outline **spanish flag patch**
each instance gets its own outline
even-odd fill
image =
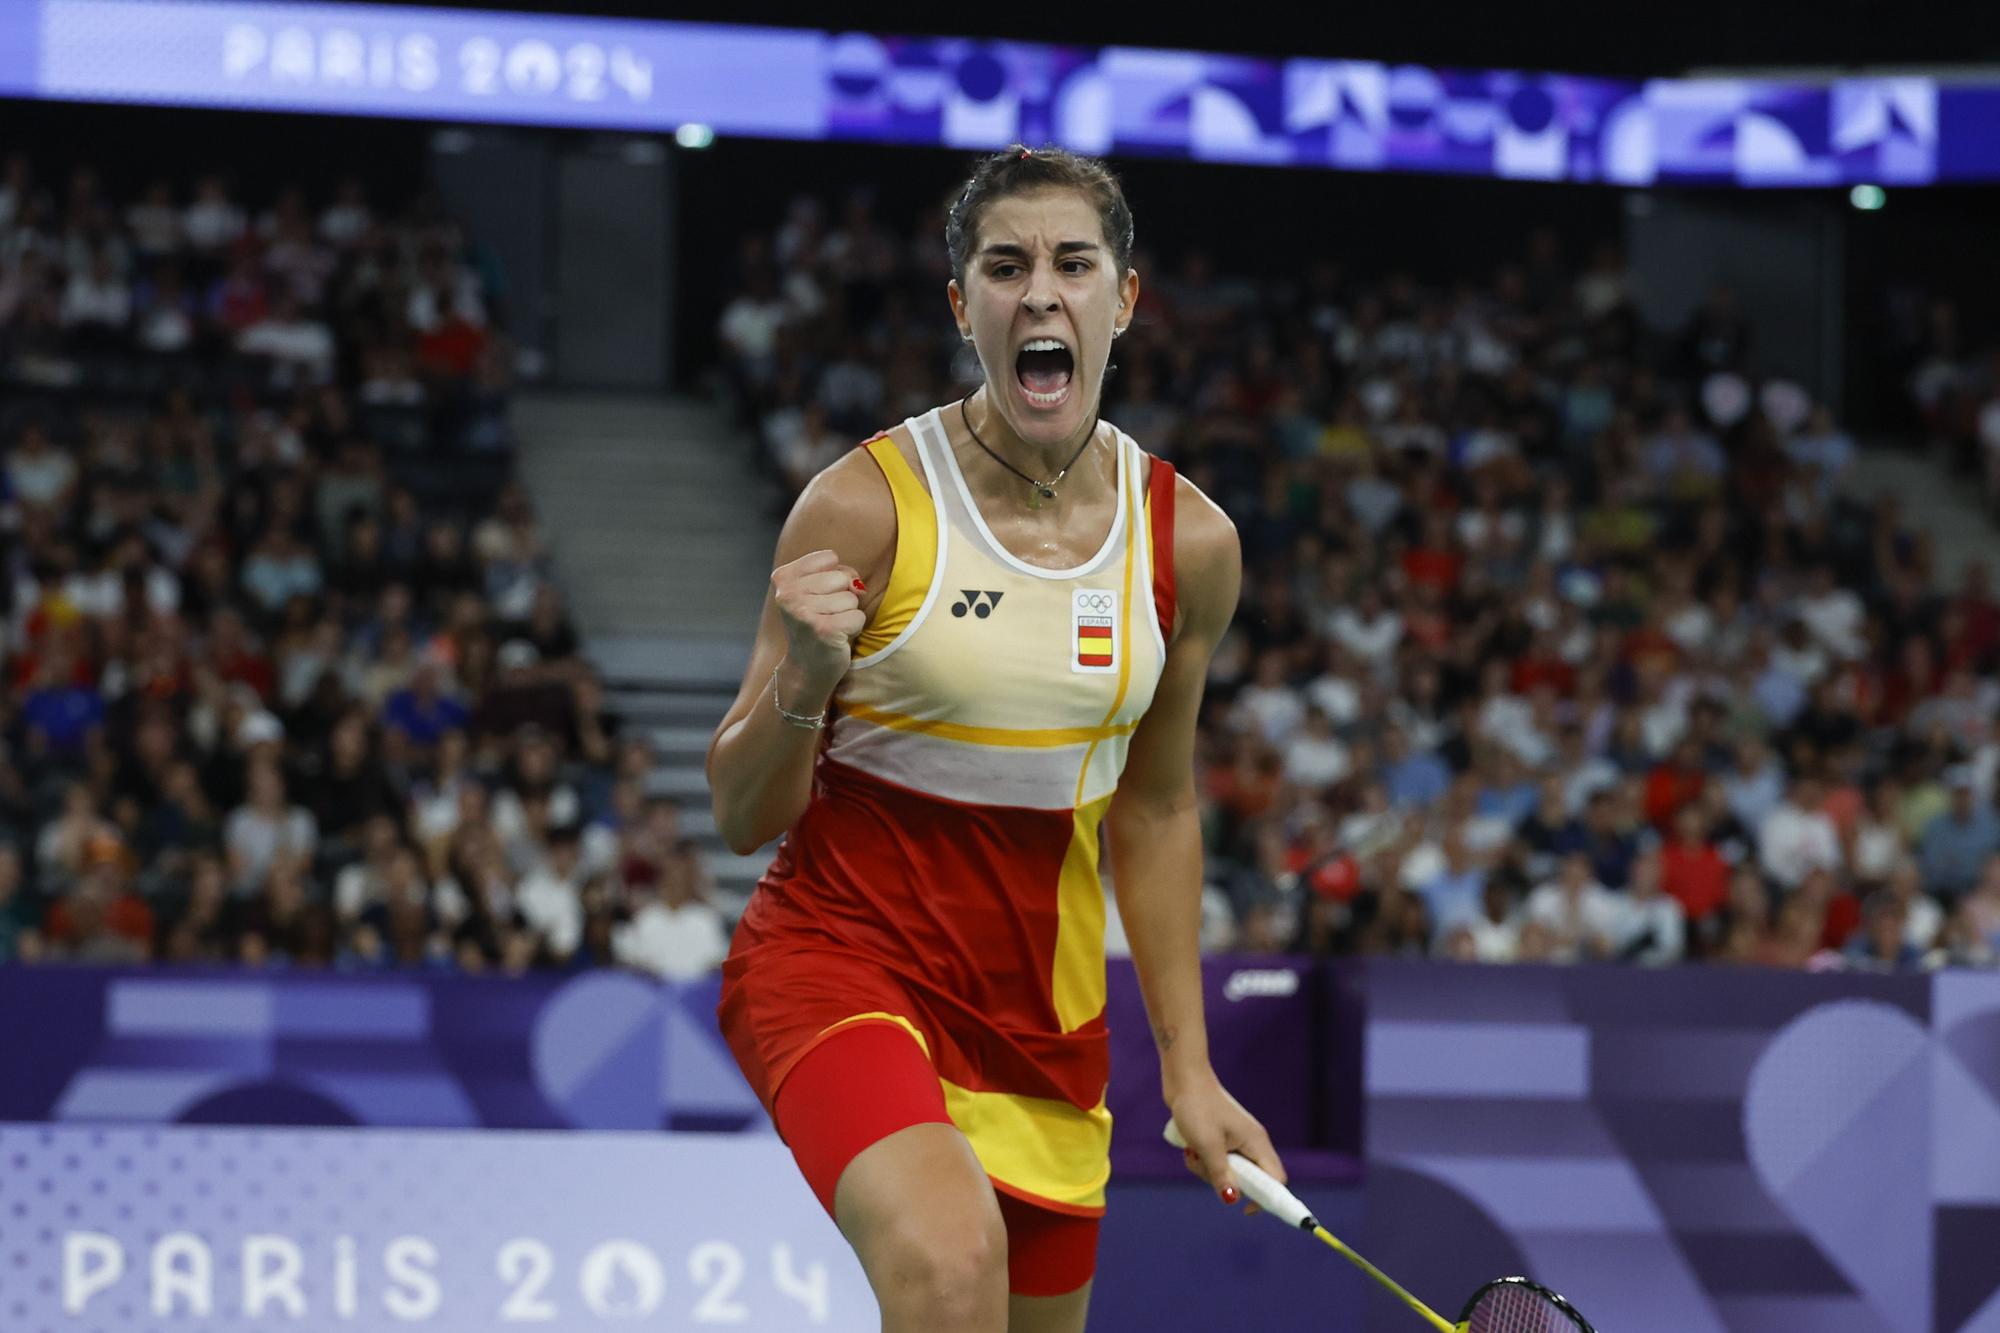
[[[1117,592],[1076,587],[1072,595],[1072,671],[1080,673],[1114,672],[1117,668]]]

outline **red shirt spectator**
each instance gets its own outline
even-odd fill
[[[485,349],[487,338],[484,329],[452,311],[419,338],[417,353],[420,368],[428,374],[447,379],[467,379],[473,374]]]
[[[1705,920],[1727,904],[1731,870],[1716,846],[1708,841],[1703,817],[1697,808],[1688,805],[1675,818],[1676,838],[1661,851],[1662,884],[1666,892],[1680,903],[1689,922]]]
[[[1525,696],[1530,695],[1539,687],[1545,685],[1553,689],[1558,696],[1566,698],[1572,694],[1576,681],[1576,669],[1561,657],[1545,653],[1529,652],[1516,660],[1510,678],[1510,688],[1513,693]]]
[[[1691,804],[1700,796],[1706,777],[1691,746],[1684,743],[1677,747],[1668,760],[1652,769],[1646,779],[1644,793],[1644,811],[1648,820],[1663,833],[1673,826],[1680,811]]]

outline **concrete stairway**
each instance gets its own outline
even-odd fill
[[[769,848],[749,857],[734,857],[716,836],[703,769],[709,738],[736,693],[766,586],[775,539],[774,494],[748,463],[748,445],[720,410],[701,400],[635,395],[547,393],[525,397],[515,407],[523,478],[538,509],[564,595],[624,728],[649,737],[659,758],[648,789],[681,805],[683,828],[701,844],[722,908],[734,915],[769,859]]]
[[[1970,478],[1957,476],[1941,457],[1922,450],[1871,444],[1858,450],[1850,488],[1855,496],[1866,497],[1893,494],[1900,499],[1906,524],[1929,533],[1935,546],[1937,580],[1946,589],[1956,588],[1967,562],[1975,557],[1995,564],[2000,552],[2000,531],[1979,497],[1979,486]]]

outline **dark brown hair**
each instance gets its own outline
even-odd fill
[[[1098,210],[1103,237],[1114,257],[1115,276],[1121,278],[1129,266],[1134,244],[1134,219],[1118,179],[1101,160],[1054,147],[1037,149],[1018,144],[980,160],[948,213],[945,236],[955,279],[963,282],[985,210],[998,199],[1050,189],[1073,189],[1086,195]]]

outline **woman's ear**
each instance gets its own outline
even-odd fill
[[[962,338],[969,343],[972,339],[972,335],[965,295],[957,280],[952,278],[947,284],[947,298],[956,324]]]

